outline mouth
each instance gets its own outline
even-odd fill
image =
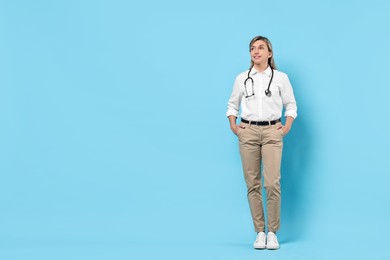
[[[258,59],[262,57],[260,56],[253,56],[254,59]]]

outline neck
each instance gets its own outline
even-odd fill
[[[262,72],[266,70],[268,66],[268,64],[266,63],[262,64],[254,64],[254,68],[259,72]]]

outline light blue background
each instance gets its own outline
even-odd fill
[[[388,1],[205,1],[107,1],[9,1],[0,1],[0,258],[5,260],[18,259],[261,259],[328,259],[332,257],[355,259],[389,259],[388,242],[390,210],[389,203],[389,108],[390,34],[388,29],[390,8]],[[248,42],[256,35],[265,35],[272,40],[277,67],[289,75],[297,98],[299,115],[285,142],[282,179],[282,227],[279,233],[280,251],[254,251],[251,246],[255,237],[249,211],[236,138],[229,129],[225,112],[235,76],[249,67]]]

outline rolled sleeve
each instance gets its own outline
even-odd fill
[[[286,74],[283,80],[283,85],[281,93],[284,109],[285,107],[285,117],[290,116],[294,118],[294,120],[297,116],[297,106],[295,98],[292,87],[287,75]]]
[[[226,115],[227,117],[232,115],[238,118],[240,106],[242,95],[240,90],[240,86],[238,76],[235,80],[232,93],[230,97],[228,102]]]

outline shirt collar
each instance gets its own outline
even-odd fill
[[[269,78],[271,75],[271,68],[269,65],[266,70],[260,73],[261,72],[259,72],[253,67],[250,74],[251,74],[251,76],[258,74],[264,74],[268,76]]]

